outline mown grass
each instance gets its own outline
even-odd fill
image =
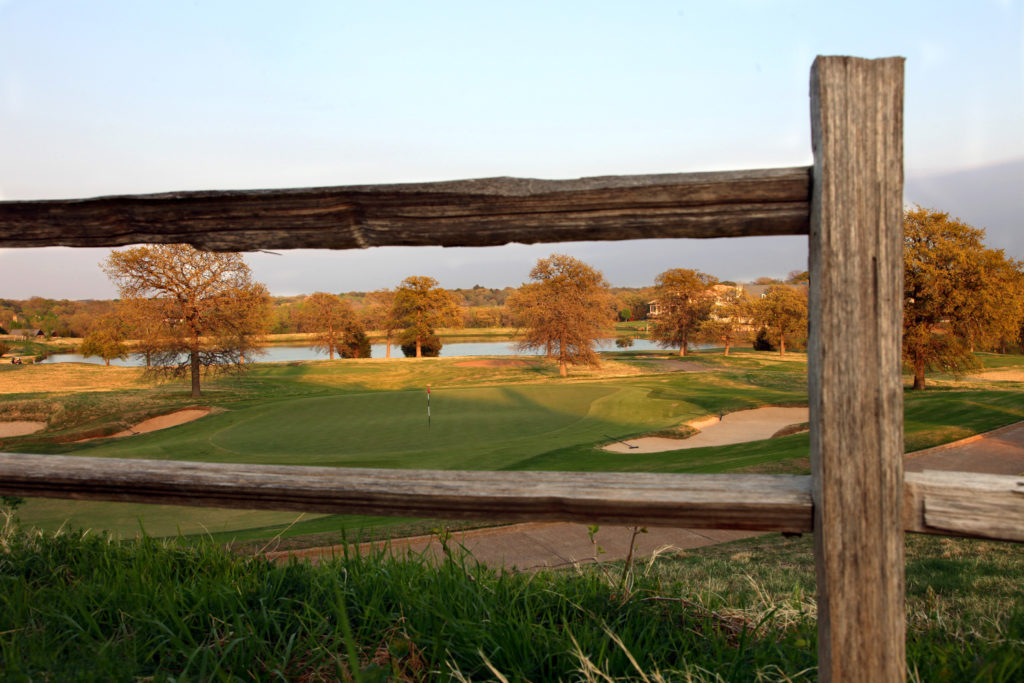
[[[420,557],[346,556],[317,566],[299,563],[275,565],[259,557],[236,557],[210,542],[140,540],[118,544],[103,536],[74,533],[47,535],[7,529],[0,538],[0,668],[8,680],[218,680],[223,679],[356,680],[534,680],[811,680],[815,677],[816,617],[810,540],[767,536],[656,559],[624,571],[621,563],[572,571],[520,574],[491,571],[453,549],[439,566]],[[930,681],[1015,681],[1024,675],[1024,591],[1018,578],[1024,573],[1024,549],[1014,544],[910,537],[907,544],[908,663],[914,679]]]
[[[520,365],[487,367],[465,365],[465,359],[330,361],[255,365],[247,375],[211,377],[206,383],[203,398],[195,402],[179,383],[144,384],[86,392],[11,393],[0,398],[0,419],[44,419],[49,429],[36,435],[4,440],[3,450],[130,458],[148,458],[279,464],[440,469],[613,471],[718,473],[728,471],[808,473],[808,435],[800,434],[748,444],[647,454],[617,454],[599,450],[602,443],[669,429],[692,418],[764,405],[794,405],[806,402],[806,360],[802,354],[775,354],[742,350],[727,358],[717,351],[692,354],[687,361],[709,368],[708,372],[662,372],[648,361],[671,354],[625,352],[597,371],[576,370],[568,382],[557,378],[554,365],[537,358]],[[417,525],[411,521],[269,512],[253,512],[39,499],[30,501],[23,514],[25,521],[53,531],[64,523],[133,537],[142,529],[152,535],[237,533],[240,539],[326,535],[331,539],[360,528],[385,536],[390,525]],[[968,384],[906,394],[906,446],[909,451],[929,447],[1024,419],[1024,393],[999,385]],[[67,443],[73,439],[110,433],[145,418],[197,403],[224,409],[197,422],[128,439]],[[130,370],[74,364],[33,368],[59,385],[68,374]],[[427,427],[424,387],[432,385],[432,422]]]

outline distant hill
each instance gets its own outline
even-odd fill
[[[916,176],[910,175],[906,178],[904,195],[907,202],[944,211],[976,227],[987,229],[987,246],[1005,249],[1007,255],[1016,258],[1024,258],[1024,158],[1012,161],[959,171],[930,175]]]

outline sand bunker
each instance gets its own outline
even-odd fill
[[[1024,382],[1024,370],[1014,369],[1005,369],[1003,370],[995,370],[982,372],[970,375],[973,379],[978,379],[996,381],[1005,381]]]
[[[668,372],[707,372],[713,369],[698,362],[672,359],[643,359],[645,365],[651,366],[661,371]]]
[[[165,429],[189,422],[204,416],[210,412],[211,408],[188,408],[165,415],[148,419],[133,426],[127,430],[110,435],[114,437],[123,437]]]
[[[43,429],[47,424],[43,422],[33,421],[9,421],[7,422],[0,422],[0,438],[21,436],[34,433]]]
[[[169,414],[148,419],[134,425],[125,430],[112,434],[85,438],[73,442],[78,443],[107,438],[121,438],[173,427],[198,419],[210,413],[212,409],[207,407],[201,408],[187,408]]]
[[[528,365],[530,362],[522,359],[477,359],[473,360],[467,360],[454,363],[455,367],[514,367]]]
[[[685,440],[660,437],[647,437],[628,439],[625,443],[615,443],[604,447],[603,450],[619,453],[650,453],[711,446],[716,446],[768,439],[782,427],[808,421],[808,407],[766,407],[726,414],[720,421],[715,415],[690,422],[690,426],[702,430]]]

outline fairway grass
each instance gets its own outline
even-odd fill
[[[728,357],[709,351],[687,357],[708,372],[657,372],[645,359],[672,354],[621,353],[598,369],[574,369],[569,380],[558,379],[556,366],[539,358],[518,366],[466,367],[460,359],[321,361],[254,365],[246,376],[207,379],[201,401],[193,402],[180,384],[151,385],[123,368],[38,366],[30,386],[83,371],[113,371],[104,391],[19,392],[0,397],[0,419],[48,419],[47,433],[5,440],[2,450],[110,457],[267,464],[420,469],[679,472],[708,473],[733,471],[807,473],[808,435],[800,434],[751,443],[649,454],[607,453],[599,445],[671,428],[695,418],[768,405],[806,405],[806,364],[804,355],[743,352]],[[251,539],[362,530],[385,536],[389,526],[414,524],[409,520],[35,499],[19,510],[23,522],[51,531],[65,524],[133,537],[142,530],[153,536],[207,534]],[[906,444],[909,451],[925,448],[1024,419],[1024,392],[1004,387],[984,388],[967,387],[906,394]],[[217,413],[173,428],[124,439],[105,439],[77,444],[54,442],[167,412],[190,405],[219,407]],[[427,421],[425,388],[431,384],[431,421]]]

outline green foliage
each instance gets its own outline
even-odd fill
[[[655,319],[651,335],[663,348],[678,348],[681,356],[687,353],[689,344],[697,335],[701,324],[709,318],[715,301],[712,287],[718,282],[713,276],[695,270],[676,268],[661,273],[656,278],[655,296],[661,312]]]
[[[419,350],[421,357],[439,357],[443,344],[438,336],[432,330],[428,333],[419,337],[420,341],[420,348]],[[399,338],[399,346],[402,352],[405,357],[417,357],[417,335],[415,331],[410,329],[405,331]]]
[[[771,341],[768,330],[762,327],[758,331],[755,336],[753,343],[753,349],[759,351],[774,351],[778,349]]]
[[[765,331],[772,344],[777,345],[781,355],[785,354],[788,342],[791,347],[802,345],[807,336],[808,312],[807,289],[781,285],[772,285],[761,298],[751,303],[750,307],[753,326]]]
[[[576,258],[561,254],[553,254],[547,258],[539,259],[530,273],[531,283],[523,284],[509,299],[509,306],[516,316],[517,323],[523,330],[523,337],[518,346],[520,350],[544,352],[547,357],[558,359],[560,375],[567,376],[569,365],[598,366],[600,361],[595,348],[597,341],[613,326],[615,314],[613,307],[614,302],[609,286],[602,273]]]
[[[343,338],[340,344],[336,347],[339,354],[342,358],[371,358],[371,343],[364,331],[360,329],[356,329],[347,333]]]
[[[304,330],[314,333],[314,347],[328,354],[331,360],[336,352],[343,358],[370,358],[370,344],[362,325],[351,304],[338,296],[323,292],[315,292],[302,305],[302,321]]]
[[[129,354],[129,349],[125,342],[128,335],[126,326],[119,316],[111,314],[98,320],[91,331],[84,338],[79,350],[84,357],[97,356],[104,360],[105,364],[109,366],[111,360],[116,359],[126,360]]]
[[[394,292],[391,305],[390,317],[398,328],[404,328],[403,339],[412,339],[416,358],[423,355],[422,350],[423,343],[438,327],[457,326],[461,324],[462,316],[456,299],[450,292],[438,286],[438,282],[434,278],[422,276],[411,276],[404,279]]]
[[[904,219],[904,296],[903,359],[913,372],[915,389],[924,389],[926,370],[961,372],[972,367],[974,346],[981,344],[1005,346],[1024,321],[1024,276],[1018,263],[1007,259],[1001,250],[988,249],[983,245],[984,232],[942,212],[918,207],[906,212]]]

